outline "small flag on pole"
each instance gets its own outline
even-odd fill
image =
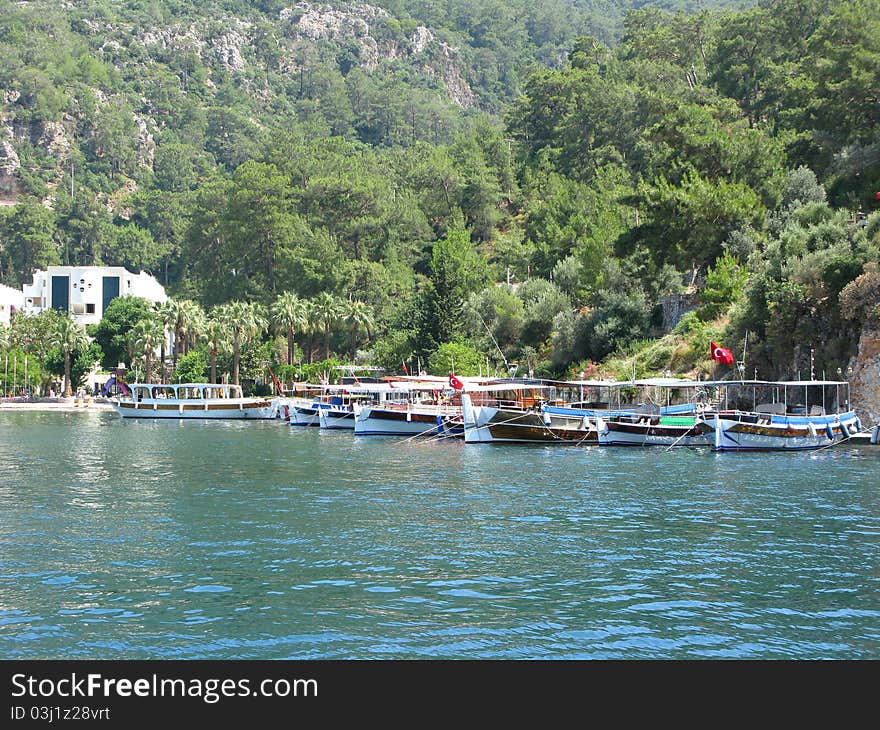
[[[405,374],[405,375],[409,376],[409,372],[406,365],[405,361],[402,361],[403,370]]]
[[[450,373],[449,378],[449,385],[455,390],[463,390],[464,386],[463,382],[454,375]]]
[[[711,356],[713,360],[720,362],[727,365],[733,365],[735,361],[732,351],[722,347],[711,341],[710,342]]]

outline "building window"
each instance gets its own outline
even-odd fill
[[[86,306],[86,313],[89,314],[94,314],[95,312],[95,304],[93,303],[87,303]]]

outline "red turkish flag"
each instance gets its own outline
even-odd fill
[[[711,341],[710,342],[710,347],[712,359],[727,365],[733,365],[735,361],[732,351],[722,347]]]
[[[458,379],[455,375],[451,374],[449,376],[449,384],[453,389],[458,390],[464,390],[464,385],[462,381]]]

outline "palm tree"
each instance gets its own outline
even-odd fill
[[[341,312],[341,308],[339,300],[328,292],[321,292],[311,303],[312,313],[316,322],[322,326],[324,334],[324,346],[325,352],[324,359],[329,359],[330,347],[330,334],[332,326],[338,319]]]
[[[209,317],[205,326],[204,334],[206,342],[210,351],[210,382],[217,383],[217,359],[220,352],[228,349],[231,334],[225,321],[217,317]]]
[[[199,313],[203,311],[197,303],[191,300],[177,300],[173,302],[175,316],[174,317],[174,337],[173,366],[176,370],[178,356],[187,352],[187,333],[192,329],[193,321],[199,317]]]
[[[195,348],[200,335],[205,329],[207,322],[207,316],[203,308],[198,303],[192,302],[188,308],[187,317],[184,327],[184,336],[185,354]]]
[[[368,343],[371,338],[371,330],[374,325],[374,320],[372,310],[369,305],[362,301],[349,299],[344,303],[343,314],[344,318],[347,319],[351,328],[352,348],[352,361],[353,363],[356,355],[358,341],[357,334],[360,329],[365,329]]]
[[[302,331],[307,337],[308,364],[312,364],[314,357],[314,343],[315,335],[321,331],[321,324],[314,304],[314,300],[306,300],[305,315],[306,321]]]
[[[171,299],[163,303],[155,303],[154,308],[163,326],[163,332],[168,330],[168,328],[176,325],[177,317],[177,310],[175,304]],[[164,380],[166,376],[166,349],[167,337],[163,336],[162,343],[160,349],[160,358],[162,373],[162,379]]]
[[[215,311],[217,318],[224,322],[231,332],[233,347],[233,378],[234,384],[239,385],[240,346],[242,342],[250,339],[260,334],[267,328],[268,324],[263,307],[258,304],[235,301],[218,306]]]
[[[63,395],[69,398],[72,394],[71,371],[71,353],[87,343],[87,339],[85,329],[74,321],[69,315],[61,314],[58,319],[55,331],[53,335],[53,344],[61,349],[64,356],[64,374],[65,382]]]
[[[129,336],[133,352],[143,353],[145,363],[145,382],[149,383],[152,379],[152,359],[156,350],[160,348],[165,335],[162,321],[157,317],[147,317],[137,322],[131,330]]]
[[[308,320],[308,306],[306,301],[301,299],[294,292],[283,292],[271,307],[271,315],[273,323],[278,331],[282,331],[286,334],[288,353],[287,361],[289,366],[293,364],[295,357],[295,333],[301,331],[306,327]]]

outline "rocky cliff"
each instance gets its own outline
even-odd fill
[[[872,328],[867,328],[862,332],[859,342],[857,355],[853,357],[849,365],[852,370],[850,378],[851,386],[851,398],[852,404],[866,427],[880,423],[880,330]]]
[[[44,88],[31,92],[20,81],[12,80],[10,88],[0,89],[0,205],[14,205],[20,193],[37,195],[49,205],[78,153],[99,161],[108,154],[106,142],[124,140],[130,151],[126,169],[114,169],[114,184],[129,188],[139,169],[151,170],[162,130],[168,127],[169,112],[181,102],[195,106],[188,113],[193,120],[218,103],[213,96],[230,83],[251,99],[240,106],[251,124],[265,128],[268,109],[289,105],[304,67],[318,59],[339,67],[343,75],[356,66],[377,80],[392,74],[407,78],[414,88],[436,95],[438,103],[464,109],[477,105],[459,49],[444,40],[441,33],[414,22],[402,23],[386,10],[367,3],[320,3],[298,2],[266,18],[226,15],[207,18],[173,18],[169,21],[136,25],[118,14],[71,20],[64,32],[56,32],[68,47],[91,47],[95,61],[92,69],[82,57],[67,60],[75,74],[60,81],[36,76]],[[58,14],[73,13],[74,5],[55,7]]]

